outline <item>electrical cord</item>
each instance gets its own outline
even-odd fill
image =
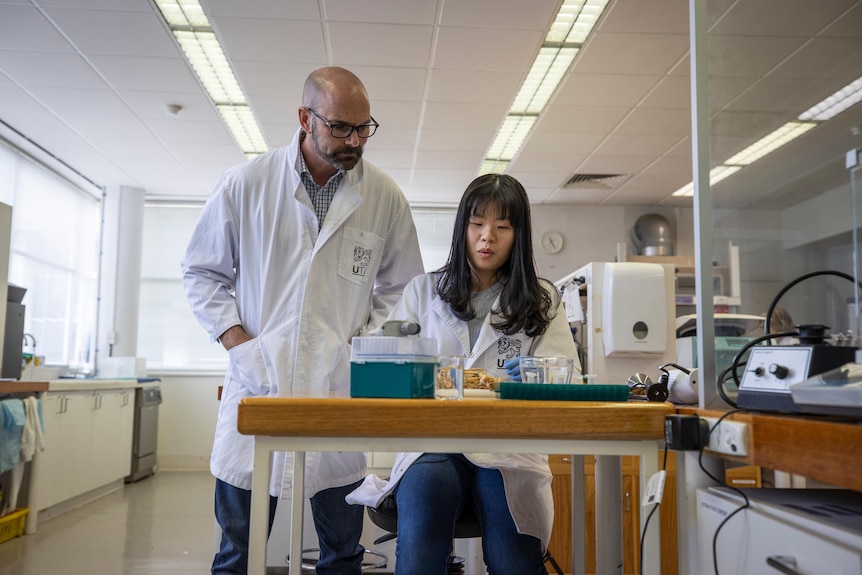
[[[776,295],[773,299],[766,313],[765,326],[764,330],[766,334],[769,334],[771,323],[771,316],[781,297],[795,285],[809,278],[824,275],[832,275],[846,279],[852,282],[862,289],[862,282],[857,282],[854,277],[846,273],[834,270],[821,270],[802,275],[793,280],[784,286]],[[780,337],[782,334],[773,334],[773,337]]]
[[[715,531],[712,544],[713,559],[714,571],[715,575],[719,575],[717,555],[717,540],[719,532],[728,521],[736,514],[750,506],[749,500],[745,493],[735,486],[728,485],[726,486],[739,494],[744,499],[744,504],[726,516],[718,526]],[[711,474],[704,466],[702,460],[703,454],[705,447],[709,442],[709,437],[722,421],[731,415],[738,413],[751,411],[746,409],[734,409],[723,414],[708,431],[698,456],[698,464],[703,472],[714,481],[719,484],[726,483]]]
[[[645,520],[643,529],[640,540],[639,553],[639,573],[643,575],[644,574],[643,565],[643,552],[645,537],[650,520],[656,510],[659,506],[660,502],[655,504]],[[662,471],[666,471],[667,461],[667,454],[668,452],[667,443],[665,443],[662,468]]]
[[[719,375],[717,379],[717,385],[716,389],[719,396],[728,404],[735,409],[738,407],[736,401],[729,396],[724,385],[733,366],[732,364],[723,370]],[[744,362],[739,365],[744,365],[748,362]]]

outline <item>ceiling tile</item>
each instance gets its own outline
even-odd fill
[[[240,61],[310,63],[322,64],[327,61],[323,29],[319,22],[258,18],[259,19],[226,17],[218,20],[217,34],[226,47],[225,52],[231,61]]]
[[[424,150],[417,154],[415,166],[418,170],[437,169],[447,169],[471,171],[477,174],[481,165],[484,154],[480,152],[448,151],[447,150]]]
[[[201,3],[210,19],[219,22],[225,17],[237,17],[259,19],[320,20],[319,0],[291,0],[287,2],[276,0],[238,2],[234,0],[201,0]]]
[[[441,129],[440,125],[429,123],[427,119],[419,141],[419,150],[463,150],[467,151],[480,150],[484,153],[491,144],[497,131],[497,125],[488,130],[449,130]]]
[[[553,105],[615,107],[634,107],[648,92],[659,81],[660,77],[654,75],[622,74],[618,75],[581,73],[578,69],[576,74],[572,74],[565,79],[554,98]]]
[[[533,133],[524,145],[521,153],[526,159],[534,155],[557,154],[564,152],[568,154],[585,156],[592,152],[607,136],[603,133],[586,133],[562,131],[553,131],[541,130]]]
[[[28,52],[5,50],[0,50],[0,69],[17,83],[23,86],[39,86],[77,88],[102,89],[107,87],[104,81],[80,55],[72,53],[42,52]]]
[[[602,32],[615,33],[650,34],[681,34],[687,37],[689,32],[689,4],[687,0],[651,0],[647,2],[614,2],[607,7],[598,27]]]
[[[527,30],[505,30],[443,26],[439,31],[434,60],[435,67],[450,69],[485,70],[505,70],[523,73],[524,68],[531,64],[544,37],[544,32]],[[505,35],[505,43],[499,40]],[[469,52],[470,58],[463,57]]]
[[[366,147],[363,157],[367,159],[372,163],[385,170],[396,168],[403,169],[411,169],[413,162],[413,152],[409,149],[394,150],[371,147]]]
[[[420,122],[422,106],[419,102],[410,102],[383,100],[372,98],[372,114],[381,126],[380,130],[388,130],[394,128],[417,128]]]
[[[610,134],[594,152],[600,155],[644,155],[661,156],[681,140],[680,136],[656,134]]]
[[[0,4],[0,49],[44,51],[49,52],[73,52],[73,48],[66,39],[38,10],[31,6],[17,6]]]
[[[733,36],[710,34],[709,41],[710,48],[707,59],[710,76],[759,78],[774,68],[791,53],[802,46],[806,39],[794,37],[761,37]]]
[[[177,115],[181,120],[206,121],[220,121],[219,116],[210,100],[204,95],[198,92],[173,93],[145,90],[125,90],[118,93],[120,97],[132,110],[137,116],[143,119],[162,119],[170,116],[165,106],[171,104],[180,105],[182,109]]]
[[[231,64],[246,96],[250,99],[259,96],[281,95],[284,99],[298,106],[301,100],[306,76],[325,63],[322,59],[319,63],[299,63],[243,61],[236,61]]]
[[[690,110],[691,104],[691,81],[689,76],[665,76],[644,99],[639,105],[649,108],[670,108]]]
[[[818,0],[815,11],[811,9],[812,5],[810,0],[757,0],[757,2],[735,2],[732,6],[715,25],[711,31],[720,34],[729,34],[747,36],[798,36],[803,37],[812,36],[853,5],[854,0]],[[805,14],[804,18],[799,16]]]
[[[374,2],[357,2],[353,0],[324,0],[320,3],[325,7],[326,17],[334,22],[353,22],[403,24],[434,25],[437,2],[432,2],[425,0],[378,0]]]
[[[862,37],[853,38],[816,38],[804,46],[768,75],[780,78],[794,78],[823,79],[832,90],[836,91],[848,83],[862,76]]]
[[[25,92],[16,85],[0,83],[0,119],[10,124],[20,130],[16,125],[20,118],[29,117],[32,122],[37,116],[46,112],[46,108],[29,94]]]
[[[117,95],[116,93],[110,90],[82,90],[59,88],[50,88],[36,87],[29,90],[37,99],[60,115],[71,114],[87,114],[109,116],[109,117],[132,118],[134,114]]]
[[[168,57],[177,56],[177,50],[171,36],[159,16],[152,12],[134,12],[56,8],[46,8],[46,13],[78,50],[89,55]]]
[[[666,74],[689,50],[689,38],[687,34],[629,34],[599,34],[589,40],[589,48],[578,55],[574,68],[580,73],[611,74]]]
[[[423,125],[432,130],[450,130],[454,132],[485,130],[495,134],[506,113],[508,106],[501,104],[492,105],[452,103],[443,103],[429,102],[426,107]],[[485,145],[490,145],[490,138]],[[456,138],[461,138],[460,132]]]
[[[387,127],[385,130],[382,126],[368,142],[367,146],[375,149],[386,150],[411,150],[416,146],[417,132],[417,128],[405,128]]]
[[[508,108],[518,91],[522,73],[513,71],[465,70],[438,69],[434,70],[431,80],[428,100],[432,102],[448,102],[494,104],[501,104]]]
[[[426,26],[368,24],[354,24],[333,22],[329,24],[329,41],[331,45],[333,62],[343,66],[359,65],[370,66],[423,67],[428,64],[431,51],[432,27]]]
[[[349,68],[361,79],[367,90],[372,104],[372,109],[376,108],[376,103],[383,100],[391,101],[422,102],[425,92],[426,76],[427,72],[425,62],[421,66],[400,68],[395,68],[367,65],[356,65]]]
[[[447,2],[443,4],[443,11],[441,22],[444,26],[461,26],[479,28],[483,27],[510,30],[546,30],[556,13],[559,3],[555,0],[533,0],[526,2],[519,0],[474,0],[470,2]]]
[[[115,90],[147,90],[169,92],[200,92],[200,85],[195,78],[188,64],[182,58],[156,58],[136,57],[92,56],[90,60]]]
[[[233,139],[223,122],[216,122],[184,121],[178,118],[155,119],[147,120],[146,125],[159,140],[165,143],[195,143],[205,145],[219,144],[236,147]]]
[[[537,133],[552,132],[575,133],[581,134],[588,133],[605,135],[611,132],[628,113],[632,112],[630,107],[582,106],[565,105],[556,100],[554,105],[544,111],[541,116],[536,129]]]
[[[684,136],[691,133],[691,112],[686,109],[652,109],[640,106],[630,114],[617,126],[615,133],[621,134],[666,135]]]

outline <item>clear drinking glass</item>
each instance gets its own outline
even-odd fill
[[[537,384],[545,382],[545,358],[539,357],[525,356],[521,358],[520,365],[521,377],[522,383],[529,384]]]
[[[522,382],[530,384],[542,384],[546,383],[563,384],[571,383],[572,375],[574,371],[574,362],[572,359],[563,357],[544,357],[526,356],[521,358],[520,366]]]
[[[557,384],[570,384],[574,369],[574,362],[572,359],[563,357],[549,357],[545,359],[545,382]]]
[[[463,398],[464,380],[464,368],[465,358],[462,356],[439,356],[436,368],[434,381],[435,385],[435,398],[447,400],[452,399],[458,400]]]

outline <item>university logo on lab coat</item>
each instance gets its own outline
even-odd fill
[[[497,367],[501,369],[504,367],[504,363],[508,360],[521,355],[521,347],[522,343],[520,339],[514,338],[502,337],[497,341],[498,352]]]
[[[352,267],[352,274],[360,276],[365,276],[373,255],[373,250],[357,245],[354,247],[353,258],[354,263]]]
[[[339,258],[338,275],[357,285],[362,285],[375,274],[378,261],[382,254],[384,241],[382,237],[371,232],[354,228],[346,228],[343,234]]]

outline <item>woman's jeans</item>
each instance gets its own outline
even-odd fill
[[[324,490],[311,497],[312,513],[319,540],[320,553],[316,569],[317,575],[360,575],[364,549],[359,543],[362,529],[364,507],[346,504],[344,497],[360,485],[360,481],[351,485]],[[247,575],[250,522],[251,491],[238,488],[217,479],[215,490],[215,511],[216,519],[222,530],[220,549],[215,555],[211,571],[213,575]],[[271,531],[278,499],[270,496],[269,517],[269,531]]]
[[[541,541],[535,537],[519,534],[508,508],[501,474],[498,470],[478,467],[459,454],[439,454],[425,453],[405,473],[395,491],[398,519],[395,575],[445,575],[452,546],[455,522],[467,505],[472,505],[482,527],[482,544],[484,559],[490,575],[546,575]]]

